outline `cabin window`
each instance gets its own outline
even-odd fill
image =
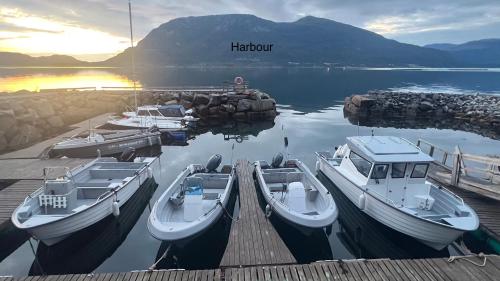
[[[385,179],[387,175],[389,165],[387,164],[375,164],[371,176],[372,179]]]
[[[163,108],[159,110],[163,116],[168,117],[183,117],[183,114],[180,109],[176,108]]]
[[[359,155],[352,151],[351,150],[349,157],[351,161],[359,172],[366,177],[368,177],[371,167],[372,163],[365,159]]]
[[[139,116],[149,116],[149,114],[147,110],[139,110],[137,114]]]
[[[151,116],[161,116],[160,112],[156,110],[150,110],[149,112]]]
[[[428,166],[428,164],[415,164],[414,168],[411,175],[412,178],[425,178],[427,172]]]
[[[391,177],[394,178],[402,178],[406,175],[405,174],[407,164],[405,163],[393,163],[392,166]]]

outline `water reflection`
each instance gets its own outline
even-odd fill
[[[122,208],[118,217],[109,216],[103,220],[92,226],[76,233],[61,242],[49,247],[42,243],[39,243],[36,253],[36,258],[31,267],[29,273],[30,275],[55,274],[84,273],[92,272],[122,244],[144,210],[158,185],[153,178],[143,184],[138,192],[136,192]]]
[[[75,88],[96,87],[99,89],[103,87],[132,87],[134,82],[125,75],[115,73],[108,70],[90,69],[64,69],[54,72],[53,70],[43,71],[39,70],[35,72],[32,70],[27,70],[27,72],[13,73],[10,75],[5,75],[5,72],[9,73],[8,70],[0,70],[0,92],[13,92],[21,90],[38,91],[43,89],[66,88]],[[140,83],[136,86],[141,87]]]

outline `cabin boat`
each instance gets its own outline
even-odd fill
[[[155,203],[151,211],[147,224],[150,234],[158,240],[175,242],[177,246],[183,246],[195,237],[200,235],[211,226],[215,224],[224,212],[226,212],[231,192],[233,188],[235,180],[235,172],[233,167],[229,165],[224,165],[220,171],[216,171],[222,160],[221,155],[214,155],[209,161],[206,167],[200,164],[191,164],[180,173],[176,179],[167,189]]]
[[[196,123],[199,119],[192,116],[192,110],[186,110],[182,105],[174,104],[168,105],[151,105],[139,106],[136,111],[123,112],[123,118],[113,118],[106,123],[113,127],[122,128],[148,128],[152,126],[156,126],[161,129],[179,130],[188,127],[196,126]]]
[[[155,174],[158,170],[159,161],[157,157],[148,157],[144,158],[137,158],[132,162],[119,162],[114,158],[98,158],[85,165],[67,171],[64,176],[53,179],[46,177],[42,186],[23,201],[13,213],[11,219],[15,227],[26,231],[34,237],[49,246],[57,243],[74,233],[95,224],[111,214],[118,216],[120,212],[120,207],[126,203],[132,195],[140,189],[143,183],[152,178],[159,178]],[[48,175],[50,168],[44,168],[44,175]]]
[[[92,130],[84,134],[80,134],[61,141],[52,146],[49,152],[49,157],[59,157],[63,156],[76,158],[95,157],[100,155],[105,156],[120,154],[129,148],[137,149],[154,146],[162,144],[161,137],[161,133],[157,128],[153,127],[147,130],[134,130],[112,131],[107,131],[97,132]]]
[[[428,169],[433,159],[413,144],[405,139],[391,136],[361,136],[347,138],[347,143],[337,148],[333,155],[329,152],[316,152],[317,158],[316,169],[330,179],[349,200],[361,210],[379,222],[395,230],[412,237],[437,250],[441,250],[461,236],[464,232],[477,230],[479,224],[479,220],[474,210],[464,203],[461,198],[445,188],[431,183],[426,180]]]
[[[274,157],[271,166],[265,161],[258,161],[254,163],[256,173],[256,177],[265,200],[267,202],[266,211],[266,215],[269,216],[275,212],[280,218],[297,229],[304,234],[310,234],[314,229],[329,228],[337,218],[338,214],[337,207],[331,194],[324,186],[301,161],[295,159],[287,160],[282,166],[281,163],[283,158],[281,153]]]

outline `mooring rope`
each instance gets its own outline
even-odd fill
[[[483,267],[485,266],[487,261],[487,256],[483,254],[485,253],[480,252],[479,254],[473,256],[475,256],[479,258],[483,258],[483,260],[482,264],[480,264],[474,261],[469,258],[471,256],[450,256],[450,258],[448,260],[449,263],[451,263],[455,261],[456,260],[462,259],[475,265],[479,267]]]
[[[172,245],[173,244],[170,244],[159,259],[152,264],[148,269],[150,271],[151,271],[155,270],[158,263],[167,256],[167,254],[170,249]]]
[[[239,221],[239,218],[234,218],[229,212],[223,205],[219,200],[217,203],[217,205],[220,205],[222,209],[225,213],[232,221],[237,222]]]

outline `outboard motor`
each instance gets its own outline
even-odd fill
[[[271,165],[274,168],[279,168],[283,160],[283,158],[284,158],[282,153],[280,152],[278,153],[273,157]]]
[[[135,148],[130,147],[126,149],[125,149],[120,156],[120,160],[126,162],[131,162],[134,158],[136,154],[136,152]]]
[[[215,172],[217,168],[218,168],[221,163],[222,159],[222,156],[218,154],[214,154],[216,155],[211,156],[207,163],[206,168],[208,172]]]

